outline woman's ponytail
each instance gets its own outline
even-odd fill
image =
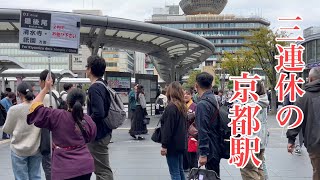
[[[25,99],[28,101],[32,101],[33,100],[35,96],[34,96],[33,92],[28,89],[26,91]]]
[[[31,85],[25,82],[23,82],[19,84],[17,88],[18,93],[24,97],[26,101],[30,102],[31,101],[34,99],[34,96]]]
[[[72,115],[75,121],[78,122],[76,121],[80,122],[82,121],[84,116],[83,109],[83,108],[80,102],[78,101],[76,101],[72,108]]]

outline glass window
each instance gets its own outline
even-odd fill
[[[311,41],[311,56],[312,62],[316,62],[316,40],[312,40],[314,41]]]
[[[317,61],[320,61],[320,39],[316,40],[316,57]]]

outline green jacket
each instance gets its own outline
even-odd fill
[[[129,94],[129,107],[131,110],[135,110],[136,108],[136,101],[135,94],[134,90],[131,90]]]

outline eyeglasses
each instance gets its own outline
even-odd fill
[[[88,68],[89,66],[90,65],[86,65],[85,68]]]

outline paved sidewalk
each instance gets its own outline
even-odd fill
[[[115,175],[115,180],[170,180],[169,174],[165,158],[160,155],[160,145],[152,142],[150,139],[150,135],[145,136],[147,140],[141,141],[134,140],[128,135],[128,131],[130,123],[126,122],[119,130],[114,131],[112,141],[115,141],[110,146],[110,155],[111,165]],[[269,117],[270,138],[269,146],[266,151],[266,161],[269,171],[270,180],[304,180],[311,179],[312,175],[312,168],[306,151],[304,148],[302,156],[291,155],[286,152],[286,137],[281,137],[282,133],[282,128],[279,128],[275,120],[274,116]],[[0,140],[0,180],[9,180],[14,179],[11,167],[9,143],[1,144]],[[221,165],[221,180],[240,180],[241,178],[239,170],[233,167],[228,165],[226,160],[222,160]],[[153,118],[151,122],[150,129],[154,129],[159,118]],[[152,130],[148,133],[152,135]]]

